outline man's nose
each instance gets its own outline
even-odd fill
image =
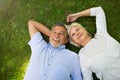
[[[56,32],[55,37],[59,37],[59,33],[57,33]]]

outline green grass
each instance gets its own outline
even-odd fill
[[[27,26],[27,24],[28,20],[33,19],[38,21],[44,24],[50,28],[51,28],[51,26],[58,22],[63,22],[64,24],[66,20],[66,16],[70,13],[77,12],[91,7],[98,6],[102,6],[106,14],[108,27],[108,31],[110,34],[112,36],[117,40],[120,42],[120,35],[119,37],[120,31],[120,8],[119,10],[120,1],[112,0],[28,0],[30,1],[24,0],[0,0],[0,80],[23,80],[24,74],[25,71],[28,64],[30,55],[31,53],[30,48],[27,43],[28,42],[30,38],[29,37]],[[95,18],[91,18],[89,17],[87,18],[81,18],[77,20],[79,22],[89,30],[92,34],[92,36],[95,32],[95,22]],[[76,52],[78,52],[79,49],[69,44],[67,44],[67,48]]]

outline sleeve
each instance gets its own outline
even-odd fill
[[[73,64],[74,68],[72,69],[74,69],[72,75],[72,80],[84,80],[82,78],[82,74],[80,64],[78,57],[79,56],[77,56]]]
[[[83,80],[93,80],[92,73],[92,72],[89,68],[88,64],[86,60],[79,56],[80,58],[81,67],[83,78]]]
[[[30,46],[32,51],[38,47],[41,47],[42,49],[43,45],[47,44],[47,42],[45,41],[40,33],[41,32],[37,32],[37,34],[36,32],[28,43]]]
[[[96,16],[96,26],[97,32],[96,30],[97,34],[100,34],[107,33],[106,19],[105,14],[102,8],[100,7],[93,7],[95,8],[91,8],[90,11],[90,15],[92,16]]]

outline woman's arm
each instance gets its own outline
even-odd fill
[[[83,80],[93,80],[92,73],[92,72],[89,67],[88,63],[83,57],[83,56],[78,54],[80,59],[81,71],[82,69]]]
[[[101,35],[101,31],[103,34],[103,32],[107,33],[106,19],[105,14],[102,8],[103,7],[92,7],[94,8],[87,9],[80,12],[75,13],[71,14],[70,13],[67,17],[67,22],[73,22],[79,18],[79,17],[86,16],[96,16],[96,23],[97,33],[100,33]]]
[[[79,18],[79,17],[86,16],[90,16],[90,9],[86,9],[86,10],[79,12],[71,14],[70,13],[67,17],[67,21],[65,22],[73,22]]]
[[[102,33],[107,33],[107,28],[106,21],[106,17],[104,12],[102,8],[103,7],[95,7],[90,9],[92,10],[90,11],[90,13],[91,11],[90,16],[96,16],[96,22],[97,34],[101,34],[105,35]]]

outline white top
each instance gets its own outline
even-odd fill
[[[99,79],[102,80],[120,80],[120,44],[108,34],[106,24],[106,20],[104,12],[102,8],[100,7],[94,7],[96,8],[91,8],[91,16],[96,16],[96,25],[97,31],[94,38],[84,47],[79,51],[79,54],[81,65],[83,76],[83,80],[93,80],[92,76],[92,72],[94,72]]]

